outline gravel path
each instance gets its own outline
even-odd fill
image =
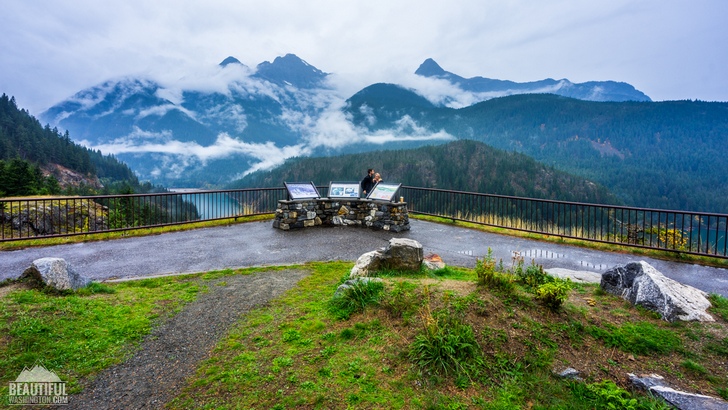
[[[70,397],[67,409],[157,409],[173,398],[185,384],[186,378],[193,375],[200,362],[209,357],[211,350],[244,313],[269,301],[295,286],[309,272],[291,269],[283,271],[263,272],[251,275],[236,275],[200,283],[208,287],[208,292],[200,293],[197,300],[187,305],[181,312],[154,329],[131,358],[104,371],[80,393]]]

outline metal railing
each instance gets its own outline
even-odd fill
[[[202,191],[192,190],[166,193],[69,197],[0,199],[0,241],[7,241],[109,232],[155,227],[273,213],[279,199],[286,199],[285,188],[261,188],[253,189]]]
[[[722,214],[676,211],[557,201],[426,188],[403,186],[398,196],[404,196],[410,213],[436,216],[479,224],[560,237],[723,258],[728,258],[728,215]],[[287,192],[283,187],[205,191],[182,191],[169,193],[72,197],[0,199],[0,241],[9,241],[119,231],[274,213],[279,200],[287,199]],[[319,186],[319,193],[326,197],[328,186]]]
[[[566,238],[653,249],[723,258],[728,258],[728,214],[689,212],[557,201],[404,186],[400,194],[406,198],[410,212],[485,225]]]

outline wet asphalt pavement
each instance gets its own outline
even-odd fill
[[[728,270],[683,263],[665,261],[639,256],[607,252],[489,233],[447,225],[410,219],[411,230],[400,233],[377,231],[355,227],[325,227],[292,231],[283,231],[272,228],[272,220],[139,237],[0,252],[0,280],[18,276],[36,259],[44,257],[57,257],[65,259],[78,273],[97,281],[167,274],[187,273],[243,267],[293,264],[311,261],[355,260],[363,253],[385,247],[391,237],[412,238],[422,244],[426,255],[430,253],[439,254],[448,265],[471,267],[491,249],[496,260],[502,259],[506,266],[510,266],[512,257],[516,251],[529,263],[533,260],[547,269],[555,268],[602,273],[615,266],[643,259],[665,275],[677,281],[711,293],[716,293],[728,297]]]

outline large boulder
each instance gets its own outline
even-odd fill
[[[602,276],[600,286],[607,292],[620,296],[634,305],[638,305],[660,314],[663,319],[670,322],[677,320],[690,321],[715,321],[706,311],[711,305],[705,292],[678,282],[666,277],[645,261],[629,263],[623,266],[618,266],[606,272]]]
[[[661,398],[674,407],[680,410],[696,410],[717,409],[728,410],[728,402],[715,397],[695,394],[677,390],[665,385],[665,381],[663,377],[656,374],[642,375],[638,376],[630,373],[628,376],[633,385],[638,388],[650,392],[653,396]]]
[[[38,281],[50,287],[60,290],[75,290],[87,286],[91,281],[77,273],[64,259],[48,257],[34,260],[29,268],[22,273],[20,279],[30,278]]]
[[[350,272],[350,278],[367,277],[370,272],[374,272],[381,269],[385,256],[383,251],[375,250],[362,254],[357,260]]]
[[[423,246],[416,240],[404,238],[394,238],[389,241],[388,247],[385,250],[386,259],[385,260],[385,266],[390,269],[397,270],[419,270],[424,258]]]
[[[371,273],[381,269],[406,270],[419,270],[422,264],[424,256],[423,248],[421,244],[415,240],[403,238],[394,238],[389,241],[388,246],[381,250],[370,251],[361,255],[350,272],[350,277],[353,278],[370,276]]]

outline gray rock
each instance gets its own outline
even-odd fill
[[[681,410],[728,410],[728,403],[720,399],[714,397],[689,393],[680,391],[664,386],[656,386],[649,389],[654,395],[660,397],[670,404]]]
[[[598,273],[589,271],[578,271],[560,268],[551,268],[543,270],[553,277],[557,277],[563,279],[569,279],[574,282],[585,283],[600,283],[602,275]]]
[[[728,410],[728,402],[722,400],[714,397],[690,393],[676,390],[668,386],[664,385],[664,377],[655,374],[643,375],[639,377],[633,374],[628,374],[630,380],[635,387],[648,391],[654,396],[661,398],[671,405],[681,410]]]
[[[421,244],[415,240],[404,238],[391,238],[388,245],[384,250],[371,251],[361,255],[357,260],[350,272],[350,277],[353,278],[370,276],[370,273],[384,268],[396,270],[419,270],[423,262],[423,248]]]
[[[406,238],[391,238],[389,244],[385,251],[386,257],[386,266],[391,269],[402,270],[419,270],[424,258],[423,247],[420,243],[415,240]]]
[[[369,273],[380,269],[385,258],[385,255],[383,251],[375,250],[377,251],[372,251],[362,254],[357,260],[350,272],[350,278],[369,277]]]
[[[633,385],[638,388],[646,391],[653,387],[658,386],[664,386],[665,384],[664,377],[656,374],[650,374],[637,376],[629,372],[628,376]]]
[[[24,271],[20,277],[21,279],[26,278],[32,278],[58,290],[75,290],[87,286],[91,281],[77,273],[63,258],[52,258],[48,257],[34,260],[29,268]]]
[[[668,278],[644,261],[628,263],[624,266],[618,266],[602,274],[600,285],[605,291],[623,298],[631,303],[659,313],[664,320],[671,322],[676,320],[691,321],[715,321],[706,311],[711,306],[706,293]]]
[[[580,376],[581,373],[577,370],[573,368],[570,367],[565,369],[558,373],[557,374],[558,377],[562,378],[575,380],[579,381],[583,380]]]

